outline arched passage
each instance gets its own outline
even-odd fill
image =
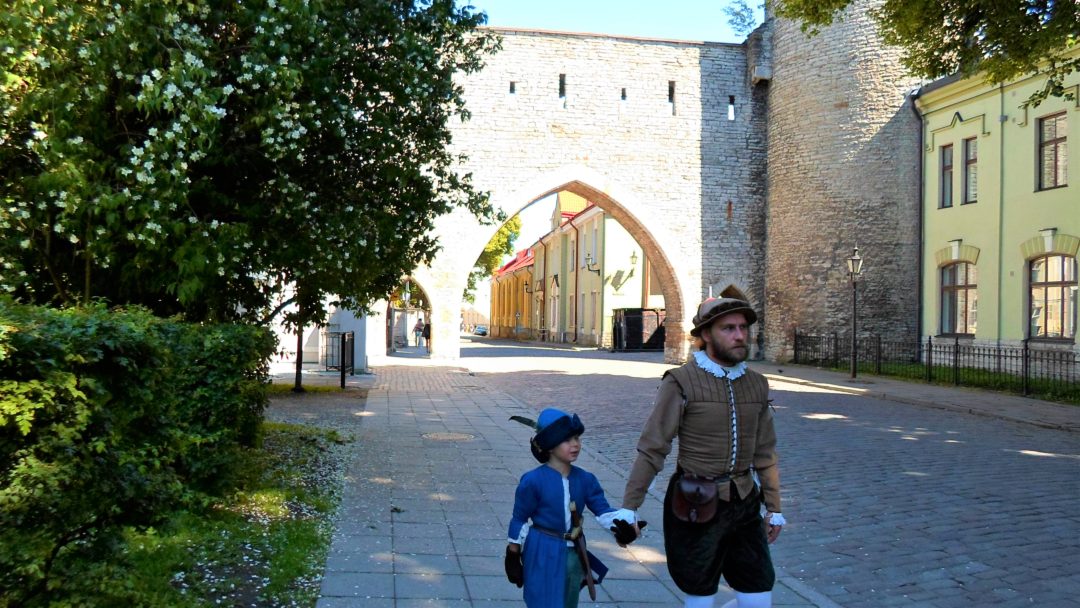
[[[763,300],[764,218],[764,143],[760,121],[765,112],[764,93],[749,80],[746,45],[621,38],[607,36],[499,29],[503,49],[486,59],[484,68],[458,79],[471,116],[467,121],[452,121],[450,152],[460,159],[457,170],[509,217],[539,198],[563,190],[586,197],[619,223],[639,243],[666,298],[665,359],[676,364],[686,360],[688,322],[707,287],[719,280],[744,287],[755,302]],[[430,266],[414,273],[432,296],[435,358],[456,358],[460,355],[455,333],[467,274],[497,226],[482,226],[465,210],[440,217],[433,233],[442,247]]]
[[[514,191],[494,196],[492,202],[509,218],[539,199],[560,191],[569,191],[591,201],[620,223],[638,243],[653,265],[653,271],[662,287],[667,314],[665,322],[665,360],[674,363],[685,362],[688,344],[686,320],[692,316],[692,308],[698,303],[691,298],[689,308],[685,295],[689,290],[682,277],[694,275],[691,265],[670,251],[670,244],[680,242],[662,222],[645,222],[649,210],[646,203],[599,172],[584,166],[575,165],[540,174]],[[462,214],[453,214],[441,224],[439,237],[442,248],[430,266],[417,269],[413,275],[425,288],[431,299],[431,316],[434,320],[432,358],[455,359],[461,354],[457,336],[459,311],[468,274],[474,262],[499,226],[481,225]]]
[[[419,335],[430,318],[430,298],[422,284],[410,275],[402,281],[401,286],[392,293],[382,308],[384,316],[383,331],[385,338],[386,355],[392,355],[402,353],[416,354],[426,352],[427,342]]]

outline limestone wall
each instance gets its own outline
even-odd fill
[[[844,14],[843,20],[809,40],[794,22],[779,20],[773,21],[773,78],[768,97],[768,199],[766,271],[766,357],[783,360],[791,355],[792,333],[796,327],[810,332],[843,331],[850,325],[851,295],[845,260],[857,243],[865,260],[860,288],[860,333],[876,333],[888,339],[916,338],[918,280],[919,122],[906,97],[920,82],[905,75],[897,49],[883,47],[867,11],[875,2],[859,1]]]
[[[599,35],[499,29],[504,45],[483,71],[460,79],[473,120],[454,126],[453,152],[469,156],[460,166],[508,217],[546,194],[566,189],[591,199],[622,224],[641,245],[662,285],[667,308],[666,359],[676,363],[687,356],[686,329],[702,296],[735,287],[762,312],[762,346],[768,358],[789,358],[795,327],[812,332],[843,331],[850,325],[850,292],[845,261],[857,243],[866,262],[860,286],[861,332],[898,340],[917,336],[918,284],[919,122],[906,97],[920,82],[905,75],[897,50],[883,47],[866,12],[876,0],[859,0],[840,22],[809,40],[794,23],[772,19],[742,45],[654,40]],[[457,358],[456,321],[467,272],[498,226],[481,226],[465,212],[441,218],[436,232],[443,249],[431,266],[414,273],[430,295],[436,324],[435,357]]]
[[[666,41],[499,29],[504,45],[482,72],[461,79],[473,119],[454,128],[454,151],[470,158],[461,168],[509,216],[543,195],[566,187],[595,201],[627,228],[656,266],[668,305],[668,360],[685,358],[685,328],[707,286],[723,280],[761,298],[759,261],[763,252],[763,199],[760,163],[764,161],[763,106],[755,103],[747,81],[745,50],[742,45]],[[441,219],[438,231],[443,250],[429,269],[422,269],[433,304],[457,307],[467,271],[496,227],[481,227],[464,212]],[[436,356],[457,356],[449,340],[435,340],[447,347]]]

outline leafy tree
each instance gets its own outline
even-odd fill
[[[496,233],[485,246],[468,278],[467,286],[463,297],[467,302],[474,303],[476,286],[479,281],[491,277],[501,265],[504,257],[515,253],[514,243],[520,234],[521,228],[521,219],[519,215],[515,215],[500,227]]]
[[[457,159],[447,151],[449,120],[468,117],[454,73],[475,71],[498,43],[491,35],[475,30],[485,19],[450,0],[182,0],[10,0],[0,15],[0,289],[26,302],[57,305],[100,299],[112,303],[141,303],[160,315],[183,313],[188,319],[264,321],[295,301],[294,325],[324,319],[326,295],[335,294],[342,305],[359,310],[391,290],[405,272],[431,259],[438,247],[430,233],[436,217],[463,206],[487,223],[496,219],[486,197],[451,169]]]
[[[887,0],[871,11],[885,41],[903,49],[903,64],[915,74],[932,79],[958,73],[969,76],[983,71],[991,83],[1002,83],[1029,73],[1043,73],[1047,78],[1046,86],[1028,101],[1036,105],[1049,95],[1073,98],[1064,91],[1063,78],[1080,68],[1080,57],[1073,53],[1080,39],[1080,4],[1075,1],[1035,0],[1020,2],[989,2],[974,0],[943,2],[939,0]],[[776,14],[802,21],[804,31],[815,33],[822,27],[831,24],[854,0],[776,0]]]
[[[732,0],[723,8],[723,12],[727,15],[729,25],[734,32],[741,35],[746,35],[753,31],[757,26],[757,20],[755,14],[755,9],[751,7],[747,0]],[[757,3],[757,10],[761,11],[764,7],[764,3]]]

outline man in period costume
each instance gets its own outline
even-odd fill
[[[676,469],[669,482],[664,503],[664,532],[668,569],[678,587],[687,594],[685,608],[712,608],[722,575],[737,596],[725,608],[769,608],[775,576],[768,545],[776,539],[785,522],[781,513],[775,431],[766,378],[747,367],[749,329],[758,316],[746,301],[733,298],[709,298],[699,306],[690,334],[697,339],[691,361],[664,374],[651,415],[643,429],[637,447],[638,454],[626,486],[622,508],[635,511],[641,506],[648,488],[663,466],[675,437],[680,438]]]

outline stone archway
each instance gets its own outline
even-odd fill
[[[748,288],[757,302],[762,300],[764,244],[764,130],[765,100],[762,88],[748,78],[746,45],[630,38],[498,28],[503,49],[486,60],[483,70],[457,78],[472,118],[451,123],[452,143],[448,151],[461,159],[457,170],[509,217],[541,197],[564,189],[583,196],[601,207],[636,239],[652,264],[666,300],[665,359],[676,364],[686,360],[688,323],[707,286],[721,278]],[[480,226],[466,211],[458,210],[439,219],[433,234],[442,248],[429,267],[414,271],[432,297],[435,357],[453,359],[460,355],[454,335],[467,273],[497,226]]]
[[[570,191],[593,202],[621,224],[638,243],[650,261],[663,291],[667,313],[665,324],[665,360],[674,363],[684,362],[688,351],[688,322],[697,301],[684,295],[697,290],[687,285],[685,277],[694,275],[692,265],[675,255],[662,244],[677,242],[677,237],[661,222],[646,223],[641,219],[648,211],[648,206],[633,193],[614,184],[610,179],[585,166],[568,166],[535,177],[515,191],[493,196],[492,203],[510,217],[537,200],[559,191]],[[430,266],[419,268],[413,273],[414,280],[423,285],[430,298],[431,315],[434,320],[432,357],[454,359],[461,355],[457,338],[457,319],[468,274],[475,260],[499,226],[482,226],[462,215],[448,217],[440,226],[439,238],[442,249]]]

